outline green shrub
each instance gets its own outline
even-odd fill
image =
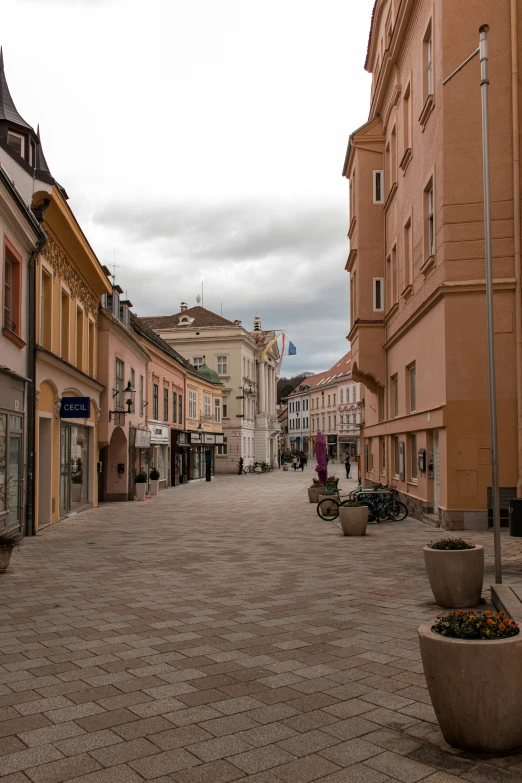
[[[135,483],[146,483],[147,479],[147,477],[145,473],[142,472],[137,474],[135,479]]]
[[[440,550],[451,550],[451,551],[472,549],[476,547],[475,543],[471,541],[466,541],[461,538],[445,538],[434,542],[430,542],[428,546],[433,549]]]

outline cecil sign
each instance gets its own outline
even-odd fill
[[[66,397],[61,399],[60,416],[62,419],[73,418],[90,418],[90,397]]]

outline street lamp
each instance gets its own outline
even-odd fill
[[[128,397],[125,401],[127,406],[129,415],[131,413],[131,409],[133,405],[136,392],[132,385],[129,379],[127,386],[124,391],[124,396]]]
[[[484,209],[485,250],[487,331],[489,384],[490,430],[491,446],[492,492],[495,567],[495,583],[501,584],[502,580],[499,495],[496,391],[494,336],[491,227],[489,141],[489,119],[488,96],[489,79],[488,70],[488,44],[487,35],[490,25],[484,24],[479,27],[480,40],[479,47],[442,82],[444,86],[478,54],[480,58],[480,80],[482,103],[482,143],[483,165]]]

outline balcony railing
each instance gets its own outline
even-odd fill
[[[14,333],[16,333],[16,325],[6,314],[4,317],[4,329],[5,329]]]

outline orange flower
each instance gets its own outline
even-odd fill
[[[499,614],[499,617],[502,618],[506,617],[506,613],[503,611],[502,610]]]
[[[499,629],[500,631],[504,631],[506,629],[506,625],[505,627],[504,623],[502,623],[499,625]]]
[[[485,611],[485,613],[484,613],[487,618],[490,618],[492,616],[492,612],[490,611]]]
[[[464,614],[464,611],[462,610],[458,610],[458,614],[461,616],[465,615]]]
[[[495,625],[495,621],[492,619],[488,619],[487,622],[488,625],[491,626]]]

